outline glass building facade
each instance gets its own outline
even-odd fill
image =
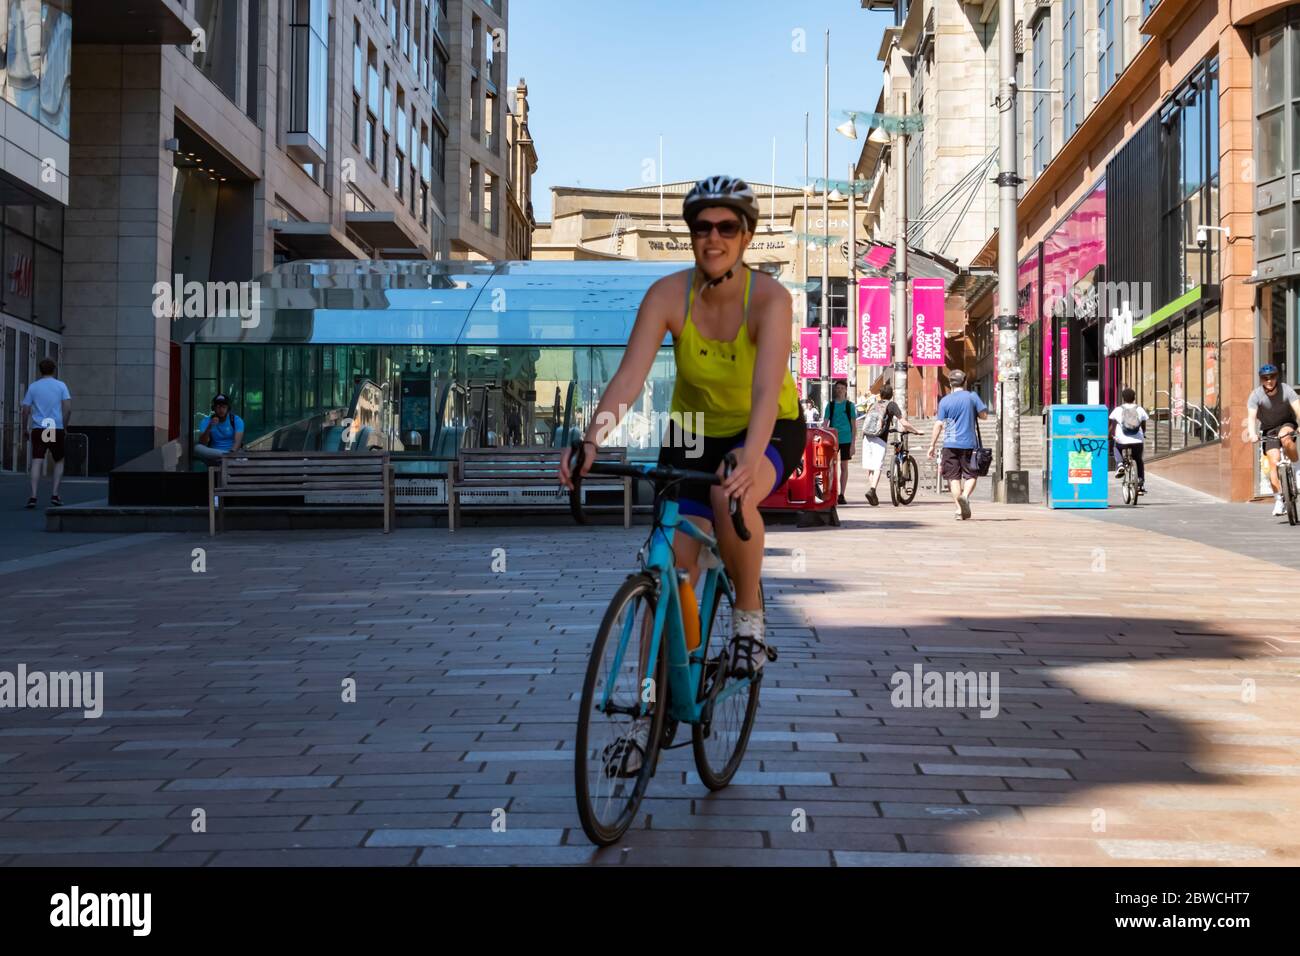
[[[652,281],[682,267],[679,263],[300,261],[283,265],[261,279],[261,301],[251,317],[235,315],[209,317],[190,340],[191,443],[215,393],[229,394],[233,410],[246,422],[245,445],[268,450],[391,450],[401,471],[442,474],[460,447],[559,447],[580,437],[620,362],[642,298]],[[627,447],[633,460],[655,459],[672,392],[675,363],[667,339],[642,391],[607,444]]]

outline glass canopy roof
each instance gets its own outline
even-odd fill
[[[481,345],[564,345],[625,346],[642,298],[655,279],[687,267],[683,264],[603,261],[389,261],[324,260],[289,262],[260,278],[254,306],[241,314],[210,314],[188,340],[193,343]]]

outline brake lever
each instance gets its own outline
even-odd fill
[[[584,458],[584,444],[580,441],[574,441],[570,447],[571,454],[570,461],[570,485],[569,494],[570,510],[577,524],[586,524],[585,515],[582,510],[580,488],[583,467],[585,463]]]
[[[734,528],[738,537],[742,542],[750,540],[751,535],[744,522],[738,500],[729,496],[728,507]],[[728,452],[724,459],[724,477],[729,477],[737,466],[737,460],[734,453]]]

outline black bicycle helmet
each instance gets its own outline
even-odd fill
[[[686,196],[683,205],[683,217],[688,224],[692,223],[699,212],[706,208],[719,206],[732,209],[741,216],[750,232],[755,230],[760,217],[758,204],[755,194],[746,182],[739,178],[725,175],[716,175],[699,180]]]

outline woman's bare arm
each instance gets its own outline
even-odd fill
[[[788,373],[792,339],[792,300],[788,291],[773,282],[773,286],[759,306],[757,325],[757,353],[754,366],[750,418],[746,435],[745,454],[751,464],[763,456],[771,438],[778,412],[779,396]]]

